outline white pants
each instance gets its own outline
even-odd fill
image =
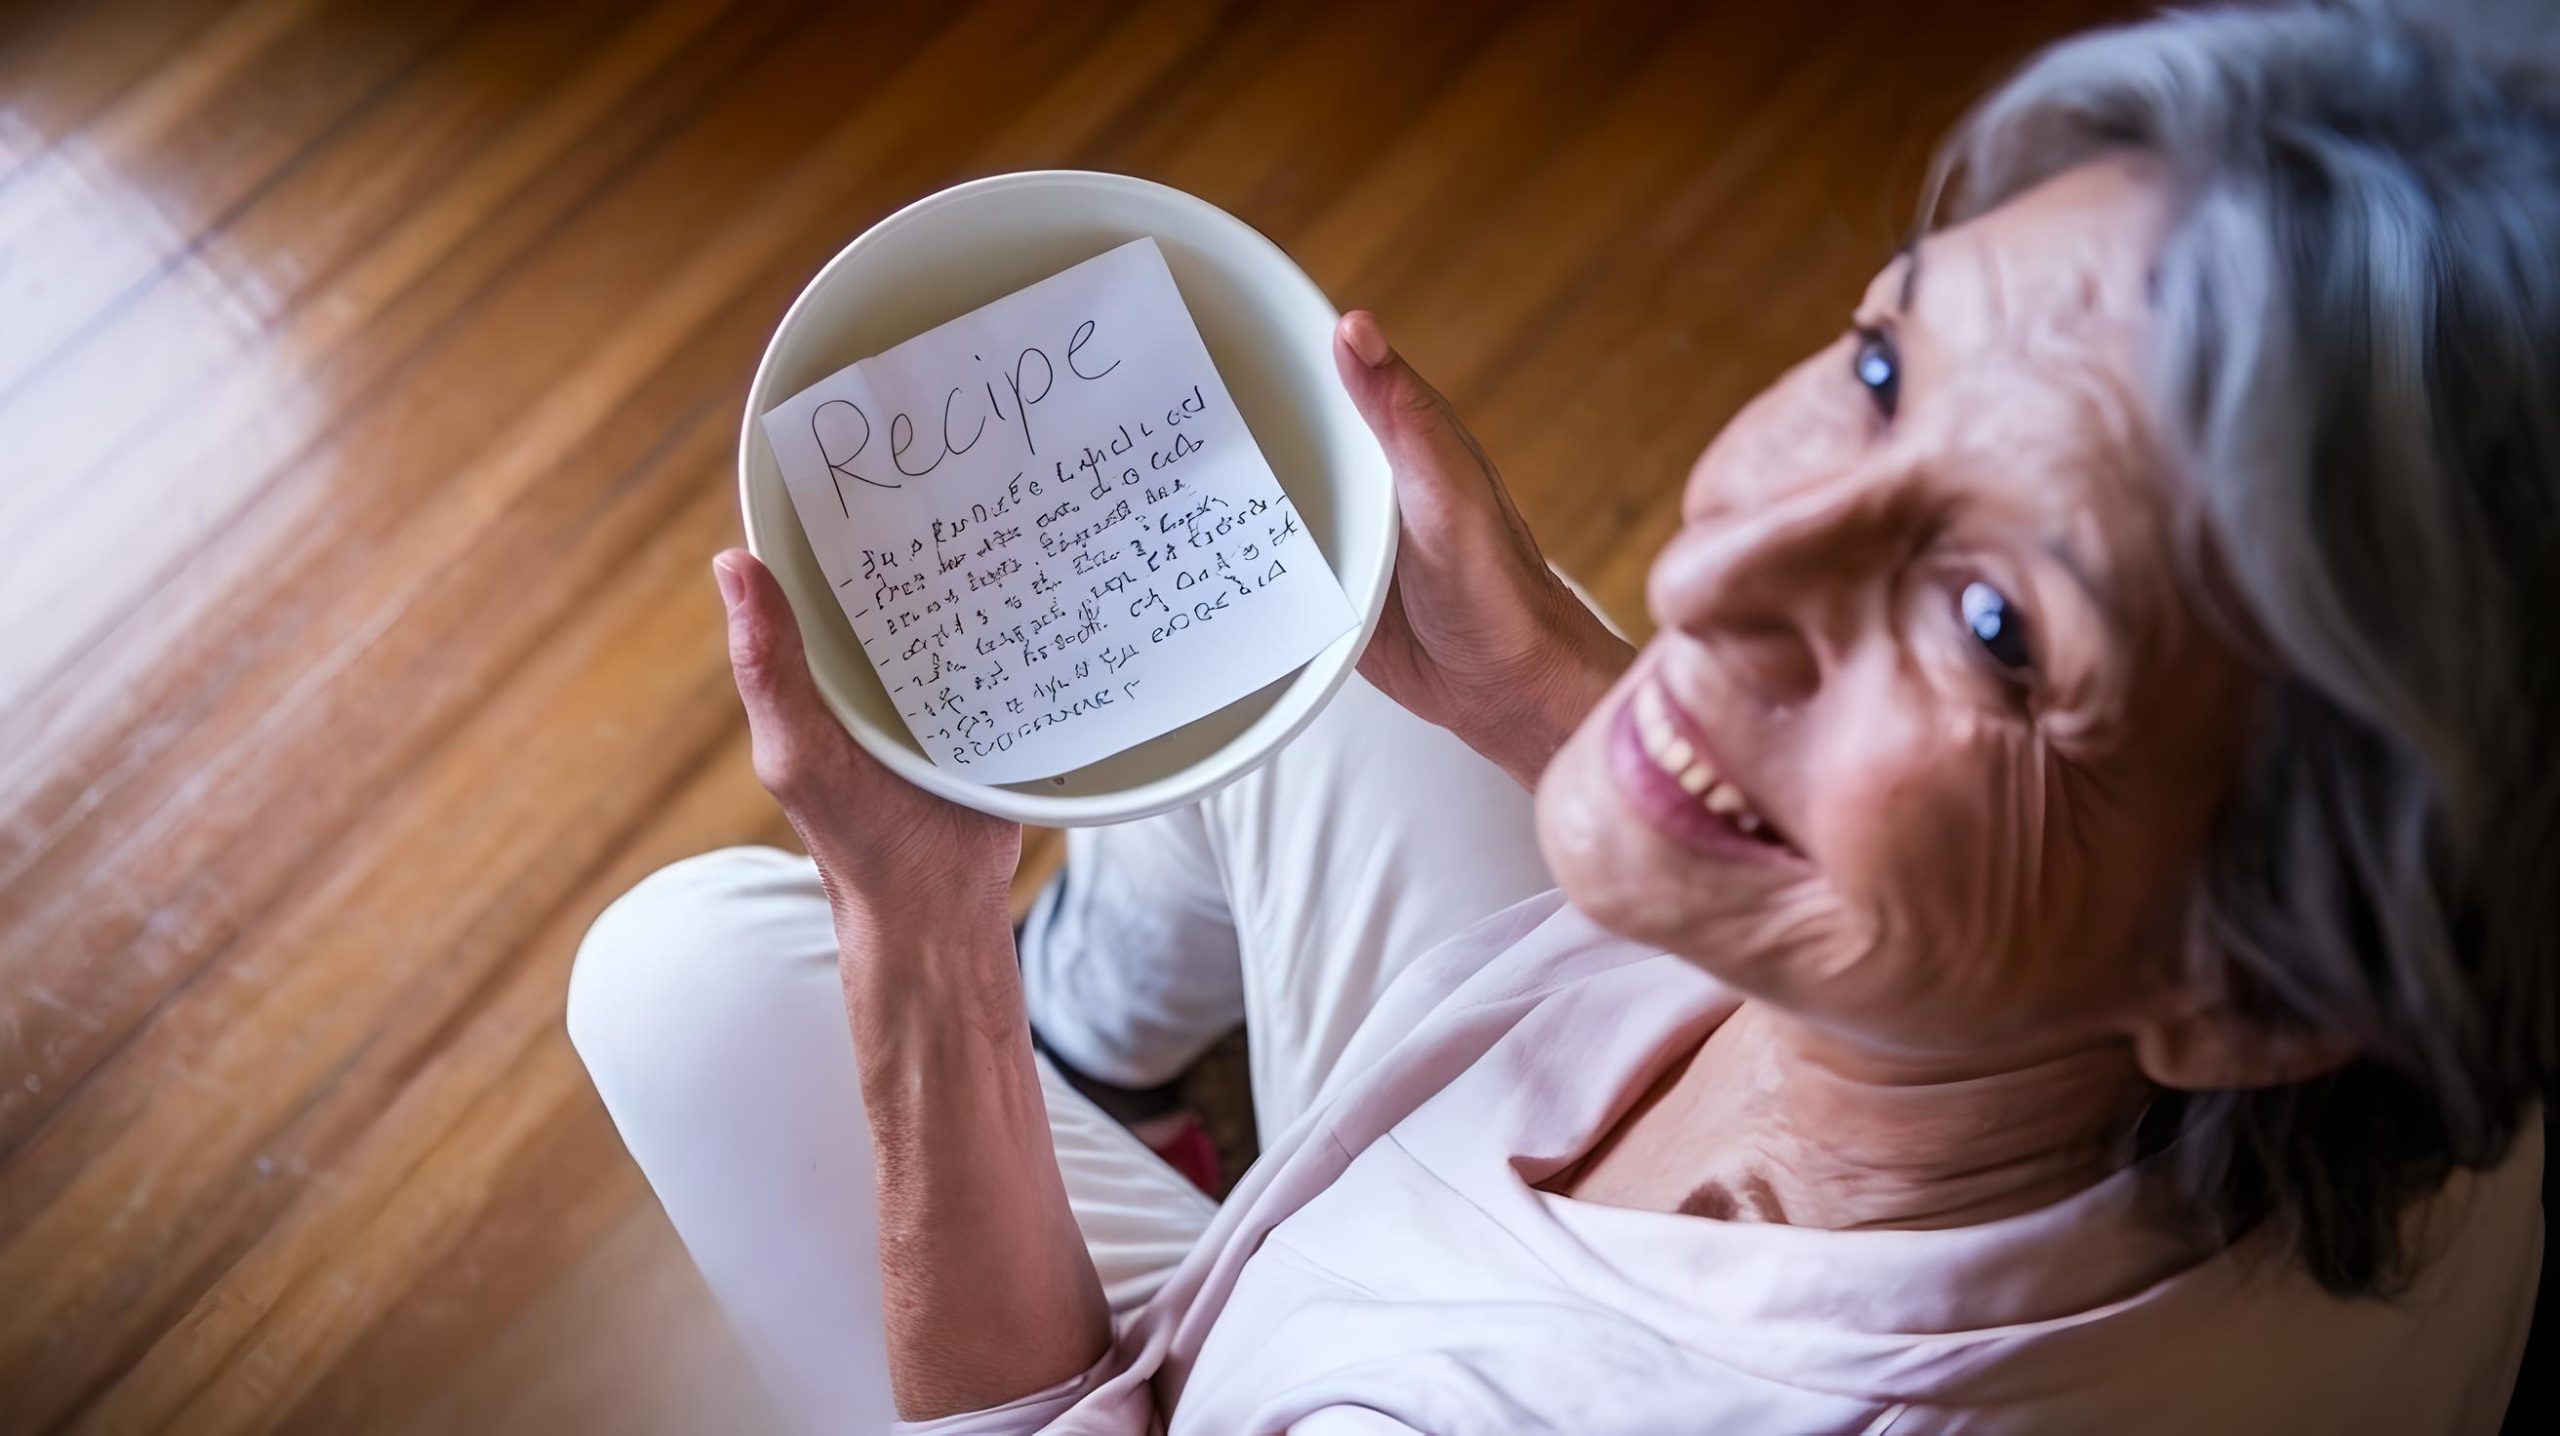
[[[1026,928],[1023,958],[1030,1018],[1063,1058],[1096,1077],[1130,1087],[1166,1081],[1237,1023],[1247,1028],[1257,1124],[1274,1133],[1306,1109],[1375,997],[1409,960],[1475,920],[1553,885],[1536,850],[1529,797],[1501,771],[1355,677],[1304,734],[1259,770],[1191,808],[1112,828],[1071,831],[1065,881],[1045,895]],[[601,914],[579,952],[568,996],[568,1029],[617,1127],[783,1411],[806,1431],[877,1431],[891,1419],[881,1329],[871,1162],[828,910],[810,862],[766,847],[694,857],[651,876]],[[1055,1149],[1071,1204],[1116,1315],[1142,1304],[1207,1224],[1212,1204],[1041,1063]]]

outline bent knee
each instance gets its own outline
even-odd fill
[[[599,1081],[612,1053],[637,1046],[656,1047],[676,1032],[695,1032],[733,999],[738,986],[772,979],[778,966],[807,954],[813,940],[831,957],[833,939],[822,892],[806,859],[767,847],[736,847],[689,857],[653,872],[606,907],[592,923],[574,959],[566,1000],[566,1025],[573,1045]]]

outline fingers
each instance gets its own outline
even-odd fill
[[[821,699],[807,665],[799,628],[778,582],[760,561],[742,549],[731,549],[716,556],[712,563],[727,613],[727,636],[735,681],[748,717],[755,770],[764,786],[787,804],[804,794],[842,763],[850,743]]]
[[[1480,483],[1492,479],[1491,466],[1467,434],[1444,399],[1389,346],[1374,315],[1361,309],[1346,314],[1336,328],[1335,358],[1347,391],[1386,451],[1401,483],[1410,478],[1436,482]]]
[[[1374,314],[1353,309],[1336,324],[1335,357],[1345,388],[1388,454],[1408,532],[1427,543],[1455,536],[1447,528],[1471,518],[1497,520],[1514,542],[1536,551],[1525,525],[1511,503],[1493,463],[1442,396],[1390,347]]]
[[[1374,314],[1354,309],[1338,321],[1334,354],[1345,388],[1387,453],[1409,523],[1418,521],[1426,528],[1468,511],[1491,512],[1507,519],[1508,504],[1495,466],[1443,397],[1390,347]]]

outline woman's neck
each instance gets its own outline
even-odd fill
[[[1837,1041],[1752,1002],[1734,1013],[1689,1060],[1665,1076],[1587,1158],[1550,1186],[1592,1201],[1825,1228],[1940,1228],[1981,1223],[2051,1204],[2109,1175],[2147,1091],[2128,1051],[2098,1042],[1955,1062],[1886,1056]]]

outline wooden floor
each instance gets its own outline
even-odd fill
[[[1901,229],[1929,141],[1972,90],[2075,14],[2008,3],[1634,4],[841,5],[106,0],[0,9],[0,1429],[618,1432],[756,1430],[735,1354],[566,1046],[560,1014],[571,952],[593,913],[650,867],[708,846],[786,837],[749,775],[705,558],[736,535],[730,449],[753,360],[795,288],[844,240],[916,195],[975,174],[1053,165],[1132,171],[1205,195],[1273,235],[1341,302],[1364,304],[1473,419],[1550,550],[1629,620],[1688,457],[1783,362],[1825,340]]]

